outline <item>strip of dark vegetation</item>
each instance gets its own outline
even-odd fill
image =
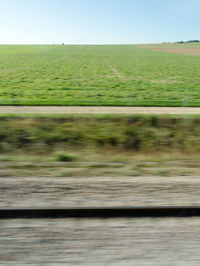
[[[19,151],[39,153],[37,152],[51,153],[59,150],[66,151],[70,149],[76,150],[89,148],[95,150],[99,148],[108,150],[140,152],[146,153],[159,152],[200,152],[200,118],[196,117],[190,117],[186,119],[179,117],[147,116],[71,116],[62,117],[46,116],[39,117],[9,116],[4,116],[0,117],[0,150],[1,154],[11,153]],[[62,160],[72,161],[74,158],[59,158]]]
[[[191,43],[199,43],[200,41],[198,40],[190,40],[188,41],[182,41],[176,42],[180,44]]]

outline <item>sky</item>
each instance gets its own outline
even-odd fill
[[[200,39],[200,0],[0,0],[0,44],[58,44],[62,43],[71,44],[129,44],[170,42],[183,41],[195,39]]]

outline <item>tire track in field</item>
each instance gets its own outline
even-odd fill
[[[121,75],[120,72],[115,69],[112,65],[109,65],[109,67],[115,75],[116,76],[122,81],[126,81],[125,77],[124,79],[124,76]]]
[[[65,57],[61,57],[56,60],[57,62],[68,61],[72,61],[72,58],[68,56],[63,56]]]
[[[121,80],[119,81],[126,81],[126,78],[115,68],[114,67],[110,62],[106,60],[107,61],[105,61],[108,66],[115,76]]]

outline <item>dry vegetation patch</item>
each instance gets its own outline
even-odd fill
[[[157,49],[157,48],[153,50],[155,50],[163,52],[167,52],[179,54],[194,55],[200,55],[200,48],[192,48],[176,49],[171,49],[163,48]]]
[[[170,44],[166,43],[168,44],[148,44],[140,45],[140,47],[156,51],[166,52],[179,54],[194,55],[200,55],[200,44],[197,43],[193,44],[179,44],[173,43],[175,44],[169,43]]]

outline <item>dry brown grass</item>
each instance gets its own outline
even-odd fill
[[[165,52],[180,54],[193,55],[200,55],[200,48],[198,44],[174,44],[168,43],[170,44],[148,44],[140,45],[140,47],[156,51]]]
[[[194,55],[200,55],[200,48],[191,48],[175,49],[159,48],[160,49],[156,48],[153,48],[154,50],[163,52],[167,52],[179,54]]]

